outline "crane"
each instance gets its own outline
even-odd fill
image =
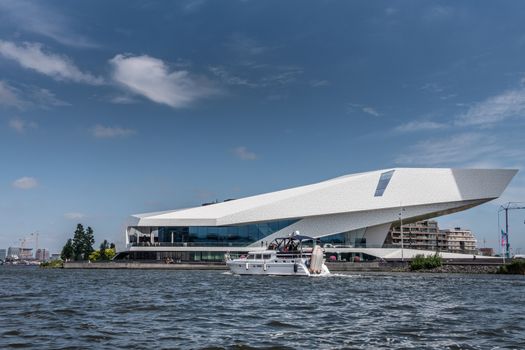
[[[27,259],[28,258],[25,253],[25,244],[32,240],[35,240],[35,255],[38,248],[38,243],[39,235],[38,231],[36,232],[30,233],[28,237],[25,237],[21,239],[19,239],[20,243],[20,251],[19,258],[22,258],[22,256]]]
[[[508,202],[508,203],[501,205],[498,211],[498,223],[499,221],[500,213],[504,211],[505,213],[505,248],[505,256],[506,258],[510,258],[510,246],[508,234],[509,234],[509,210],[520,210],[525,209],[525,203],[523,202]]]

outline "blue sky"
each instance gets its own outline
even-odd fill
[[[106,238],[120,243],[129,214],[191,206],[217,199],[235,198],[315,182],[348,173],[393,167],[499,167],[523,169],[525,158],[525,3],[517,1],[286,1],[57,1],[39,2],[0,0],[0,220],[0,247],[18,244],[19,240],[38,230],[42,246],[58,252],[79,221],[94,228],[97,243]],[[525,201],[525,175],[520,171],[500,200],[467,211],[438,219],[441,227],[460,226],[473,229],[482,246],[498,246],[497,207],[505,201]],[[525,252],[525,210],[512,214],[510,245]]]

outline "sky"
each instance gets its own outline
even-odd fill
[[[481,245],[498,249],[498,206],[509,201],[525,201],[525,21],[524,1],[239,1],[188,0],[184,1],[46,1],[0,0],[0,248],[19,245],[21,240],[38,231],[39,246],[58,253],[79,222],[94,229],[98,245],[104,238],[122,245],[126,224],[131,214],[195,206],[211,201],[242,197],[312,183],[351,173],[396,167],[511,168],[520,170],[500,199],[469,210],[437,219],[442,228],[459,226],[472,229]],[[525,210],[512,211],[509,238],[514,252],[525,253]]]

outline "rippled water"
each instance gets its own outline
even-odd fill
[[[488,348],[525,348],[525,280],[523,276],[399,274],[340,275],[322,278],[240,277],[215,271],[63,270],[0,266],[0,348],[76,349],[81,348],[102,349],[131,348],[135,349],[212,348],[417,348],[483,349]]]

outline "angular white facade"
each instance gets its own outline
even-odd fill
[[[126,234],[127,243],[138,248],[141,237],[147,236],[148,241],[167,252],[172,247],[206,246],[206,236],[232,243],[243,233],[231,234],[235,229],[252,225],[267,227],[263,234],[253,235],[246,234],[245,246],[260,247],[274,239],[297,230],[304,234],[330,242],[330,237],[336,237],[347,246],[374,248],[382,247],[392,224],[398,225],[401,217],[405,223],[431,218],[468,209],[499,197],[518,170],[498,169],[402,168],[394,168],[344,176],[314,184],[199,207],[155,213],[133,215],[133,223],[128,228]],[[184,228],[184,232],[175,240],[173,231]],[[213,227],[229,228],[224,233],[213,231]],[[272,222],[287,222],[282,225],[271,225]],[[228,248],[239,244],[222,244]],[[228,239],[219,235],[231,233]],[[192,244],[200,236],[199,244]],[[217,251],[217,244],[211,244]]]
[[[327,247],[338,248],[342,251],[352,251],[380,256],[387,254],[400,255],[384,244],[389,229],[394,225],[398,226],[401,220],[406,223],[432,218],[464,210],[499,197],[517,172],[511,169],[445,169],[423,168],[394,168],[344,176],[310,185],[192,208],[134,215],[126,231],[126,239],[129,254],[158,260],[174,256],[169,252],[190,252],[194,260],[205,260],[205,254],[215,254],[211,259],[219,260],[222,252],[241,252],[265,246],[275,238],[284,236],[297,230],[304,234],[317,238]]]

